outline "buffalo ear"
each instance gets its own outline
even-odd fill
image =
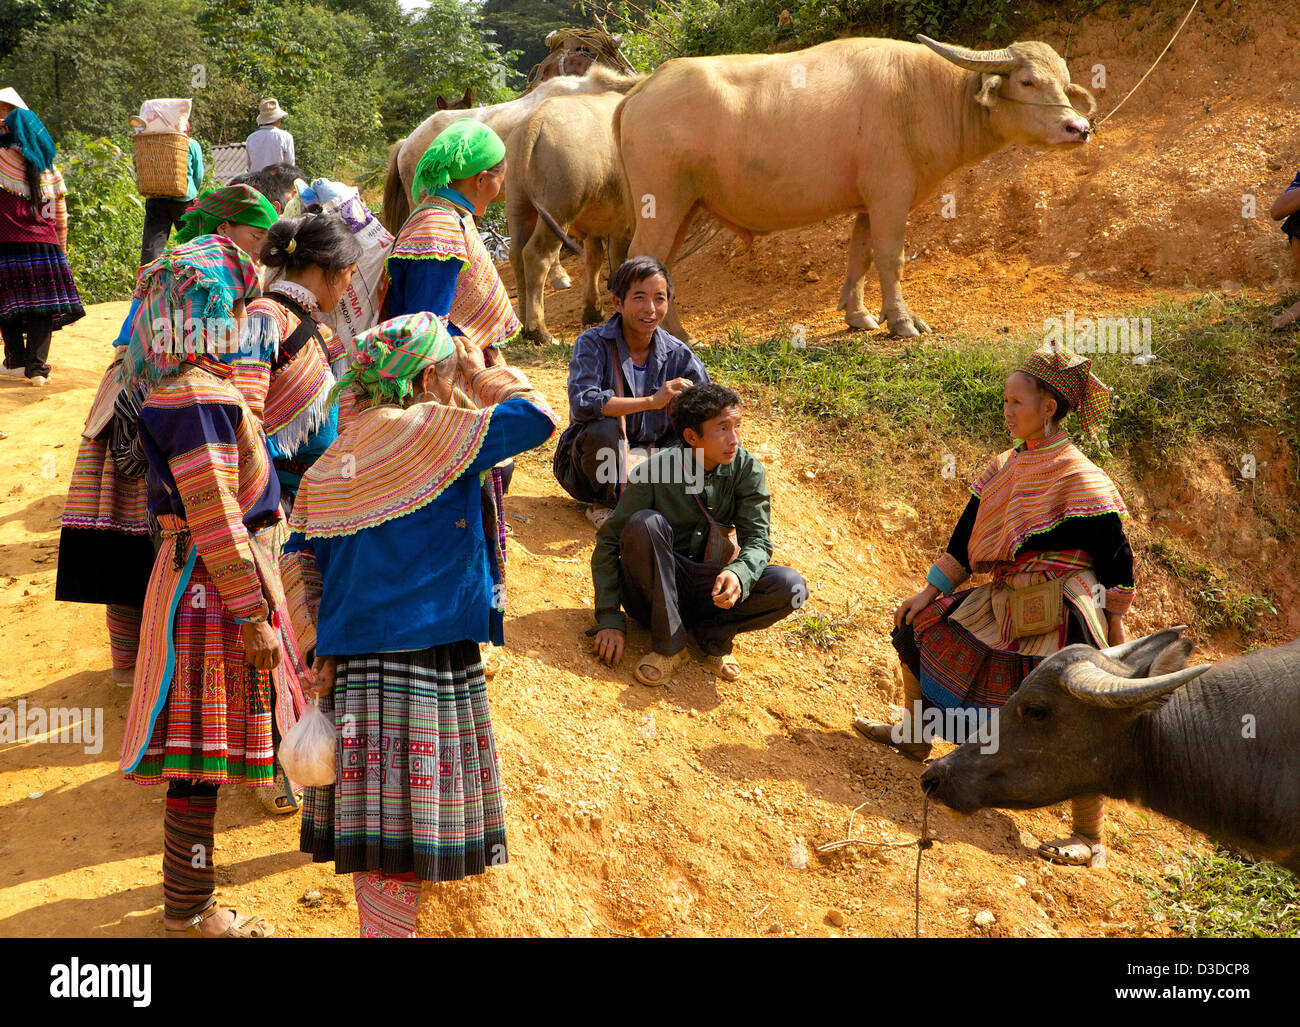
[[[462,101],[465,105],[467,109],[474,107],[474,99],[472,87],[467,87],[463,96]]]
[[[436,100],[437,109],[441,111],[447,109],[447,100],[439,94]]]
[[[1186,667],[1193,648],[1192,643],[1186,639],[1179,639],[1162,650],[1154,659],[1144,676],[1154,677],[1180,670]]]
[[[1074,83],[1069,83],[1066,88],[1066,94],[1073,106],[1087,117],[1091,118],[1096,109],[1096,100],[1086,88]],[[1087,110],[1081,110],[1075,100],[1080,98],[1087,102]]]
[[[995,107],[997,100],[997,92],[1003,81],[1002,75],[985,74],[982,79],[982,84],[976,95],[976,101],[986,107]]]

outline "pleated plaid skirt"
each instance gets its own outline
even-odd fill
[[[317,862],[333,861],[338,874],[375,870],[387,874],[412,873],[423,881],[457,880],[507,862],[503,795],[484,675],[477,643],[466,641],[415,651],[338,658],[333,694],[322,702],[322,710],[334,718],[338,743],[338,780],[334,786],[305,789],[299,847]]]
[[[20,318],[30,316],[49,316],[56,330],[83,318],[84,310],[63,250],[57,245],[34,242],[0,242],[0,319]]]

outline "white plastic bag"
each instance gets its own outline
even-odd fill
[[[192,107],[192,100],[179,98],[146,99],[142,104],[138,118],[133,118],[131,123],[137,132],[142,134],[157,133],[187,133],[189,129],[189,117]]]
[[[300,719],[282,738],[278,754],[279,760],[287,776],[302,785],[319,787],[336,784],[336,741],[334,724],[321,710],[317,699],[311,697]]]

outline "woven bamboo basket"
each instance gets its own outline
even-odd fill
[[[133,139],[135,155],[136,180],[138,192],[145,197],[158,197],[181,198],[186,194],[188,183],[188,159],[189,137],[182,133],[145,133],[135,135]]]

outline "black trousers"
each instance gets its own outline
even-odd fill
[[[763,629],[788,616],[808,594],[803,577],[791,568],[768,565],[744,601],[729,609],[718,608],[712,601],[713,584],[723,566],[694,561],[673,551],[673,531],[667,519],[658,511],[642,510],[632,515],[622,529],[620,559],[622,604],[631,617],[650,627],[653,651],[669,657],[684,648],[688,629],[707,655],[725,655],[732,651],[734,638],[738,633]]]
[[[146,198],[141,257],[141,266],[151,263],[164,251],[173,226],[179,225],[181,216],[192,201],[182,199],[160,198]]]
[[[27,379],[40,375],[49,377],[50,369],[48,358],[52,340],[53,318],[47,315],[30,315],[20,318],[9,318],[0,320],[0,334],[3,338],[6,366],[10,368],[24,368]]]
[[[620,452],[621,436],[617,418],[603,417],[597,420],[574,426],[563,435],[558,445],[569,447],[566,454],[557,453],[556,465],[557,479],[563,488],[576,500],[612,508],[618,503],[618,476],[622,473]]]

